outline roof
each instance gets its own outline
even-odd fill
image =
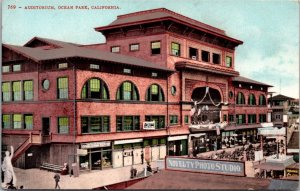
[[[106,26],[100,27],[95,28],[96,31],[104,31],[104,30],[116,28],[124,26],[140,24],[158,21],[165,20],[172,20],[172,21],[184,23],[186,25],[196,28],[205,32],[208,32],[218,36],[226,37],[230,40],[237,43],[238,44],[242,44],[243,42],[239,40],[230,37],[225,34],[225,31],[195,20],[174,12],[165,8],[157,8],[159,9],[154,9],[137,12],[127,14],[123,15],[119,15],[116,20],[113,21],[113,22]]]
[[[280,94],[277,95],[272,97],[272,101],[284,101],[289,100],[293,100],[295,99],[290,97]]]
[[[271,85],[270,85],[260,82],[253,80],[242,76],[239,76],[235,77],[231,80],[234,82],[241,82],[245,83],[258,85],[270,87],[274,87]]]
[[[145,60],[130,56],[119,54],[97,50],[92,49],[78,46],[74,44],[65,42],[48,39],[39,38],[36,37],[32,39],[36,39],[41,40],[57,46],[59,47],[57,48],[45,50],[42,48],[38,48],[26,47],[26,45],[30,44],[32,40],[25,44],[25,46],[19,46],[13,45],[3,44],[3,46],[24,56],[37,62],[66,58],[76,58],[76,57],[92,59],[111,62],[116,63],[124,64],[133,66],[142,67],[159,70],[169,72],[173,72],[173,70],[167,68],[153,63]]]
[[[244,190],[253,189],[265,189],[269,186],[270,180],[266,179],[259,179],[247,177],[241,177],[221,175],[209,174],[198,173],[163,170],[151,176],[126,188],[127,189],[188,189],[210,189],[214,190],[219,189],[227,189],[231,190],[236,189],[246,189]]]
[[[189,62],[181,61],[174,64],[177,69],[181,69],[181,68],[185,69],[189,69],[202,71],[206,72],[215,73],[223,75],[231,76],[235,76],[239,75],[239,72],[232,70],[233,69],[228,69],[224,67],[219,66],[215,66],[211,64],[204,64],[200,62]]]

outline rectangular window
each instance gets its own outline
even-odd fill
[[[31,114],[25,114],[24,117],[24,129],[30,130],[33,129],[33,115]]]
[[[266,122],[266,114],[259,114],[259,122],[262,123]]]
[[[98,64],[90,64],[90,69],[98,69],[96,70],[100,69],[100,66]]]
[[[226,56],[226,67],[232,67],[232,57],[228,56]]]
[[[68,67],[68,63],[59,63],[58,66],[59,69],[67,68]]]
[[[10,66],[9,65],[7,66],[2,66],[2,73],[5,73],[10,72]]]
[[[117,131],[130,131],[139,130],[140,128],[140,117],[138,116],[117,116]]]
[[[216,64],[220,64],[220,54],[213,53],[213,63]]]
[[[151,42],[151,54],[153,55],[160,54],[161,49],[161,45],[160,41],[156,41],[158,42]]]
[[[22,100],[21,93],[21,81],[16,81],[14,82],[13,83],[13,101],[20,101]]]
[[[2,98],[3,102],[6,102],[11,100],[11,87],[10,82],[3,82],[2,85]]]
[[[13,72],[16,72],[21,71],[21,64],[14,64],[13,67]]]
[[[13,114],[13,128],[16,129],[21,129],[22,127],[22,115],[20,114]]]
[[[58,78],[57,93],[58,99],[67,99],[68,97],[68,78],[66,77],[61,77],[63,78]]]
[[[198,60],[198,49],[190,47],[189,48],[189,58],[194,60]]]
[[[172,55],[176,56],[180,56],[180,44],[172,42],[171,45],[171,51]]]
[[[4,114],[2,116],[2,128],[7,129],[11,128],[11,116],[12,115]]]
[[[124,68],[123,71],[123,73],[130,74],[131,74],[131,69]]]
[[[91,117],[83,116],[85,117],[81,117],[81,132],[84,133],[96,133],[109,132],[110,130],[110,117],[108,116],[89,116]]]
[[[281,115],[280,114],[276,114],[275,117],[275,119],[281,119]]]
[[[223,121],[227,121],[227,115],[223,115]]]
[[[58,133],[61,134],[68,134],[69,132],[69,118],[67,117],[58,117]]]
[[[119,53],[120,51],[120,46],[114,46],[112,47],[111,48],[111,52],[114,53]]]
[[[23,86],[24,96],[24,100],[32,100],[33,98],[33,81],[31,80],[29,81],[24,81]]]
[[[189,124],[189,117],[190,116],[186,115],[185,114],[184,119],[185,124]]]
[[[228,115],[229,121],[230,122],[234,122],[234,115]]]
[[[246,119],[245,114],[239,114],[237,115],[236,116],[237,124],[245,124],[246,123]]]
[[[201,57],[202,61],[206,62],[210,62],[210,53],[207,51],[202,50],[201,53]]]
[[[130,44],[130,51],[138,51],[139,49],[139,44]]]
[[[248,122],[249,124],[253,124],[256,123],[256,114],[249,114],[248,117]]]
[[[178,124],[178,116],[176,115],[171,115],[168,117],[170,117],[169,121],[170,119],[170,125],[173,125]]]
[[[160,129],[165,128],[165,116],[145,116],[145,121],[154,121],[155,123],[155,129]]]
[[[152,77],[157,77],[159,75],[157,74],[159,73],[153,72],[151,74]]]

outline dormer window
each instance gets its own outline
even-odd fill
[[[5,73],[10,72],[10,66],[8,65],[6,66],[2,66],[2,73]]]
[[[67,68],[68,67],[68,63],[59,63],[58,66],[59,69]]]
[[[13,72],[16,72],[21,71],[21,64],[14,64],[13,67]]]
[[[207,51],[202,50],[201,53],[201,57],[202,61],[207,62],[211,61],[210,60],[210,53]]]
[[[90,64],[90,69],[98,69],[96,70],[100,69],[100,66],[98,64]]]
[[[139,49],[139,44],[130,44],[130,51],[138,51]]]
[[[111,52],[114,53],[120,53],[120,46],[115,46],[111,47]]]
[[[131,74],[131,69],[124,68],[123,71],[123,73],[130,74]]]
[[[172,42],[171,45],[171,47],[172,55],[176,56],[180,56],[180,44]]]
[[[157,77],[159,75],[157,74],[159,73],[153,72],[151,74],[152,77]]]

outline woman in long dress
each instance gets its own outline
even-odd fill
[[[8,150],[7,152],[6,150],[5,155],[2,165],[2,169],[4,172],[4,184],[6,185],[11,183],[11,180],[14,186],[16,186],[16,177],[14,172],[12,163],[12,159],[14,152],[13,146],[11,146],[11,155]]]

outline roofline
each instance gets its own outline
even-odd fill
[[[257,83],[255,82],[248,82],[236,80],[233,79],[232,81],[235,82],[240,82],[250,84],[254,84],[268,87],[274,87],[274,86],[262,83],[258,82]],[[238,77],[242,77],[240,76],[235,76]]]
[[[200,27],[196,25],[188,23],[184,21],[179,20],[170,16],[166,16],[168,17],[163,17],[155,19],[151,19],[142,21],[134,22],[130,22],[122,24],[110,25],[109,27],[109,25],[101,27],[97,27],[93,29],[96,30],[94,31],[101,32],[105,30],[117,28],[119,27],[130,26],[147,23],[159,21],[170,20],[172,20],[176,22],[182,23],[189,26],[205,32],[210,33],[216,36],[221,37],[234,42],[238,44],[238,45],[243,44],[243,41],[230,37],[226,35],[220,34],[216,32],[206,29]]]
[[[14,48],[7,44],[3,44],[1,45],[21,55],[29,59],[31,59],[36,62],[39,62],[39,60],[37,60],[34,58],[26,54],[24,54],[24,53],[14,49]]]

